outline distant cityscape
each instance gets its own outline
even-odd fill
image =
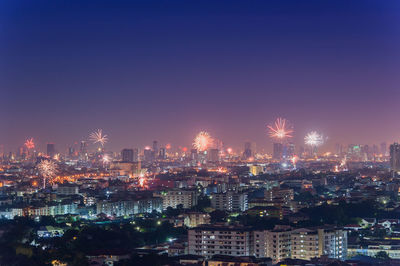
[[[44,250],[41,259],[55,265],[70,265],[72,254],[81,253],[80,263],[120,264],[140,260],[144,263],[154,260],[160,263],[220,265],[226,263],[245,265],[327,265],[336,261],[361,263],[361,256],[368,256],[374,263],[400,259],[400,241],[399,199],[400,147],[399,143],[374,145],[337,145],[334,152],[320,153],[318,149],[324,142],[322,135],[313,132],[305,137],[305,147],[296,148],[290,141],[292,132],[278,126],[269,130],[274,152],[270,155],[257,153],[252,142],[244,142],[242,150],[228,149],[204,130],[194,137],[192,148],[173,149],[171,144],[162,145],[156,140],[144,148],[126,148],[117,153],[106,149],[109,138],[101,129],[92,133],[87,141],[82,141],[70,147],[66,153],[59,153],[55,143],[48,143],[46,151],[37,150],[34,138],[28,138],[16,153],[2,154],[0,169],[0,216],[6,227],[0,230],[7,240],[3,247],[12,248],[7,244],[17,241],[22,248],[38,255],[36,249]],[[128,245],[114,244],[118,235],[129,232]],[[9,229],[22,227],[23,235],[8,235]],[[68,249],[57,243],[61,240],[71,245]],[[102,241],[101,234],[108,234],[109,238]],[[99,233],[90,233],[96,227]],[[157,237],[148,238],[157,231]],[[94,245],[90,240],[100,241]],[[82,243],[86,248],[80,250]]]
[[[67,0],[2,0],[0,4],[0,197],[0,266],[387,266],[400,266],[400,125],[399,121],[400,104],[400,0],[394,0],[204,0],[200,1],[176,0]]]

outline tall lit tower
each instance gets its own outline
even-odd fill
[[[159,153],[158,141],[154,140],[153,143],[153,147],[154,157],[157,157]]]
[[[243,158],[246,159],[250,159],[248,158],[252,157],[252,155],[251,142],[245,142],[244,147]]]
[[[48,143],[47,146],[47,156],[50,156],[48,157],[52,158],[54,157],[56,152],[55,149],[55,144],[53,143]]]
[[[394,144],[390,145],[390,163],[391,171],[395,172],[399,172],[400,170],[400,145],[397,143],[392,143]]]
[[[133,149],[124,149],[121,151],[122,161],[125,162],[133,162],[134,160],[134,153]]]

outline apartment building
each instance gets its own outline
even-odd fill
[[[248,208],[248,200],[247,193],[242,193],[231,191],[229,191],[225,193],[219,193],[213,194],[211,200],[211,204],[212,208],[219,210],[229,211],[232,212],[243,212],[247,210]]]
[[[301,229],[297,229],[291,232],[291,258],[298,259],[302,259],[309,260],[316,257],[326,256],[330,258],[341,259],[345,259],[347,256],[347,232],[343,230],[339,229],[325,229],[327,228],[311,229],[303,228]]]
[[[195,255],[199,255],[210,258],[214,255],[245,256],[249,256],[253,254],[253,238],[252,240],[253,233],[251,228],[240,226],[212,225],[204,225],[188,230],[188,248],[189,254]]]
[[[184,225],[190,228],[196,227],[203,224],[209,224],[210,222],[210,214],[201,212],[190,212],[183,215],[184,217]]]
[[[271,258],[274,263],[276,263],[290,257],[290,250],[291,240],[290,236],[291,232],[291,227],[284,227],[282,228],[278,228],[273,230],[255,231],[253,239],[254,239],[254,246],[253,250],[254,252],[254,256],[259,258],[266,257]]]
[[[107,215],[116,217],[127,216],[135,214],[144,213],[150,213],[154,210],[160,212],[161,212],[162,208],[162,198],[141,198],[143,199],[127,200],[111,200],[113,201],[103,200],[96,203],[97,214],[103,213]]]
[[[169,190],[156,195],[157,196],[161,197],[163,201],[163,208],[164,210],[168,208],[168,207],[177,208],[178,205],[182,205],[184,209],[189,209],[196,205],[197,205],[198,196],[196,190],[191,190],[176,189],[172,190]]]
[[[273,230],[255,230],[240,226],[202,225],[202,226],[190,229],[188,234],[189,250],[189,254],[198,255],[209,257],[216,255],[243,256],[254,256],[257,258],[271,258],[274,264],[289,258],[296,259],[310,260],[313,258],[324,256],[331,258],[344,260],[347,256],[347,232],[340,229],[328,228],[303,228],[294,230],[287,226],[278,226]]]
[[[269,201],[280,200],[286,203],[289,202],[294,199],[294,190],[289,188],[285,189],[277,187],[272,187],[274,188],[265,191],[264,194],[264,198]]]

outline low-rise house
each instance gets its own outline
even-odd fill
[[[357,224],[347,224],[349,225],[345,225],[344,228],[346,230],[353,231],[357,231],[363,229],[363,227]]]
[[[59,237],[63,236],[64,232],[64,231],[62,228],[50,226],[41,226],[37,232],[38,237],[42,238],[46,238]]]
[[[391,227],[396,225],[399,224],[399,220],[397,219],[382,219],[378,221],[378,224],[385,228],[386,229],[391,229]]]
[[[376,218],[362,218],[359,224],[364,228],[368,228],[374,226],[376,223]]]

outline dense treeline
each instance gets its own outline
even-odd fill
[[[167,222],[162,223],[155,219],[137,219],[132,223],[97,225],[85,225],[66,231],[62,237],[45,239],[38,239],[36,235],[36,230],[42,225],[47,225],[54,222],[50,221],[46,223],[36,223],[30,219],[21,218],[2,224],[1,228],[6,231],[0,241],[0,265],[48,265],[51,261],[56,259],[68,262],[74,265],[87,265],[86,255],[102,253],[103,252],[131,253],[137,247],[165,242],[170,238],[175,238],[186,234],[185,228],[177,228]],[[39,248],[39,243],[41,247],[45,247],[45,249]]]

